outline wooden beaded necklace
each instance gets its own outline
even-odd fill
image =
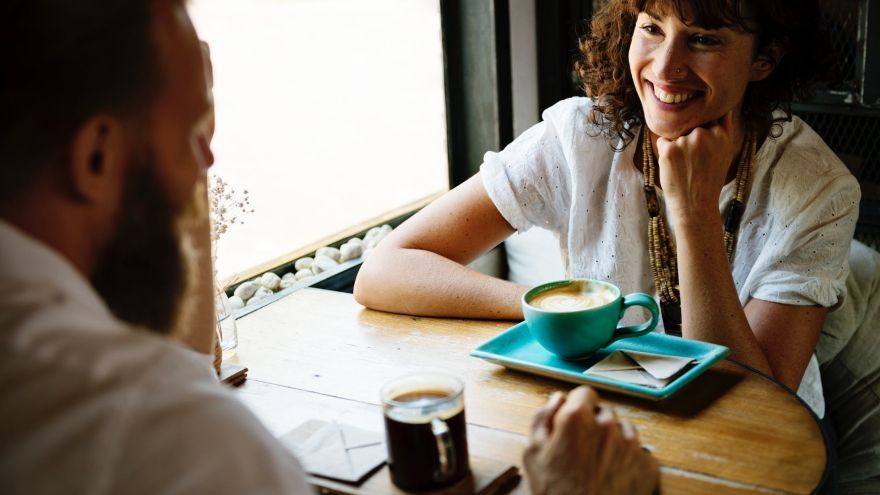
[[[657,165],[653,156],[652,135],[649,129],[644,126],[642,168],[644,179],[644,188],[649,219],[648,228],[648,238],[649,258],[652,275],[661,303],[661,311],[666,333],[680,336],[682,323],[676,249],[661,211],[655,183]],[[724,224],[724,240],[728,259],[732,264],[735,248],[735,242],[749,189],[752,163],[756,152],[756,135],[748,129],[740,152],[735,183],[734,196],[728,208]]]

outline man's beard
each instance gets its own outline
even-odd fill
[[[154,332],[167,335],[173,330],[177,322],[187,285],[189,264],[182,247],[180,230],[174,214],[157,176],[151,152],[143,162],[133,164],[128,175],[116,230],[96,265],[91,278],[93,285],[116,317],[133,325],[144,327]]]

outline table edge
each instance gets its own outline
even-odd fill
[[[831,463],[830,461],[832,457],[830,436],[824,421],[820,419],[810,406],[792,389],[775,378],[755,368],[728,357],[725,360],[746,370],[774,384],[793,397],[806,409],[818,427],[821,433],[826,454],[823,472],[817,484],[813,489],[811,493],[819,493],[823,491],[830,477],[831,469]]]

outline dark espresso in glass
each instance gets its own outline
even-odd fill
[[[420,384],[426,386],[423,390],[410,387],[398,387],[397,394],[393,389],[388,397],[383,394],[388,460],[392,481],[397,486],[405,490],[428,490],[452,485],[467,476],[469,469],[465,414],[461,389],[446,387],[429,388],[433,382],[429,380]],[[412,377],[406,377],[399,380],[406,380]]]

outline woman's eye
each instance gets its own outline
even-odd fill
[[[695,44],[705,46],[717,46],[721,42],[716,38],[710,36],[702,35],[695,35],[691,37],[691,41]]]
[[[641,26],[640,25],[640,29],[644,31],[644,32],[652,35],[655,34],[659,34],[659,29],[656,25],[652,24],[646,24]]]

